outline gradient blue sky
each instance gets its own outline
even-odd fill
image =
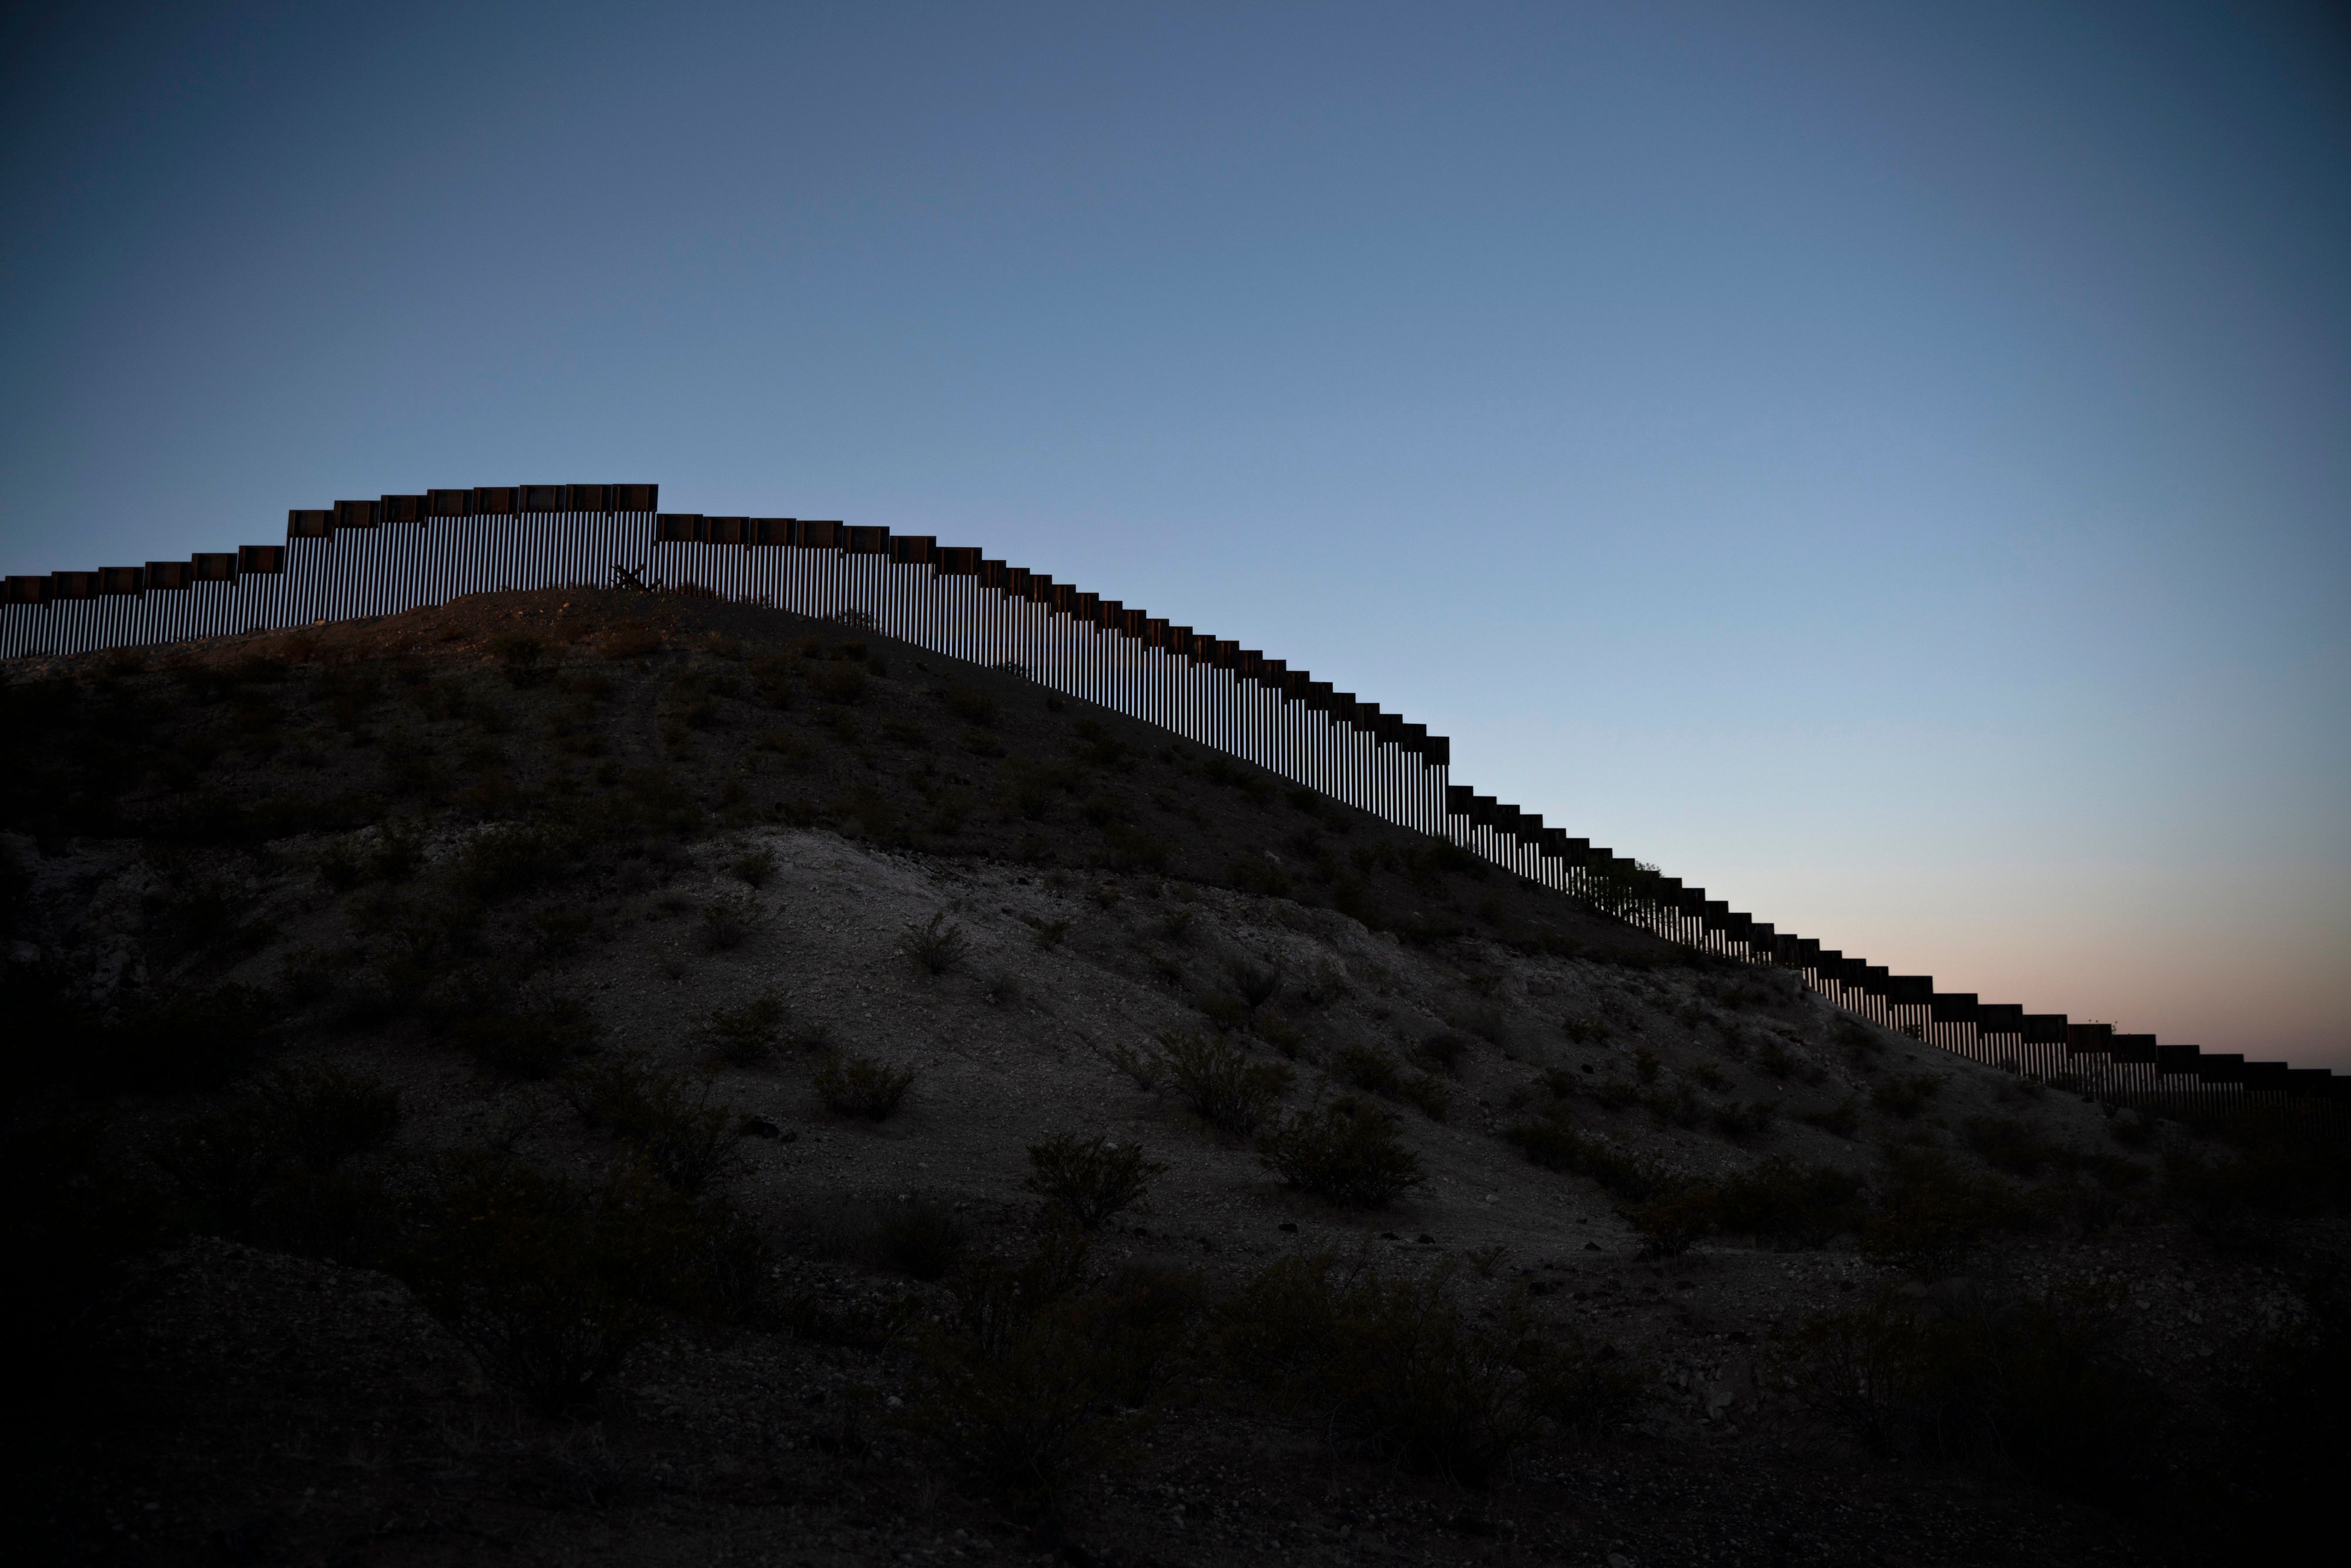
[[[1846,950],[1996,998],[2311,1065],[2351,1058],[2351,39],[2326,9],[2238,5],[241,6],[19,7],[1,25],[0,566],[12,572],[110,564],[281,538],[286,507],[435,485],[654,479],[673,509],[841,517],[969,544],[1284,656],[1455,737],[1456,776]]]

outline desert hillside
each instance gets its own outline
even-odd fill
[[[2180,1126],[1981,1067],[1831,1010],[1791,976],[1680,950],[1477,861],[1125,718],[845,626],[686,596],[569,591],[483,597],[385,620],[0,670],[12,762],[4,774],[13,1302],[37,1406],[10,1468],[14,1536],[52,1561],[954,1562],[2039,1563],[2213,1561],[2291,1534],[2329,1493],[2345,1393],[2342,1151],[2310,1125]]]

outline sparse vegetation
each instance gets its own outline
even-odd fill
[[[2216,1116],[2210,1093],[2125,1110],[2042,1056],[1982,1068],[1820,1008],[1785,974],[1664,950],[1481,862],[1089,707],[833,626],[768,637],[759,610],[700,595],[563,593],[563,606],[492,594],[447,610],[105,662],[9,661],[0,701],[23,755],[0,781],[0,895],[12,1096],[0,1113],[8,1308],[32,1349],[16,1475],[41,1500],[39,1559],[211,1538],[215,1556],[281,1555],[525,1508],[627,1542],[772,1498],[817,1546],[873,1558],[1003,1546],[1099,1557],[1343,1552],[1655,1558],[1789,1552],[1840,1561],[2075,1548],[2113,1521],[2034,1514],[2033,1486],[2077,1483],[2188,1558],[2291,1560],[2283,1521],[2325,1505],[2346,1360],[2327,1239],[2351,1203],[2342,1138],[2299,1103]],[[1999,1482],[1960,1495],[1938,1464],[1887,1472],[1817,1427],[1827,1414],[1889,1453],[1982,1465]],[[1635,1371],[1558,1325],[1636,1314],[1656,1362]],[[1555,1448],[1637,1416],[1635,1387],[1673,1407],[1595,1469]],[[419,1308],[445,1322],[489,1381],[573,1430],[481,1400]],[[2175,1387],[2146,1401],[2130,1364],[2154,1355]],[[726,1198],[741,1176],[778,1254]],[[954,1062],[910,1109],[911,1062]],[[1090,1040],[1143,1094],[1071,1056]],[[1874,1299],[1868,1263],[1912,1277]],[[2047,1286],[2095,1260],[2107,1284]],[[1613,1206],[1653,1255],[1628,1260]],[[1779,1333],[1823,1300],[1847,1309]]]
[[[943,974],[962,962],[967,944],[959,925],[949,920],[946,909],[935,912],[927,922],[907,925],[904,932],[907,952],[923,969],[935,976]]]
[[[825,1106],[836,1113],[877,1122],[888,1119],[896,1110],[917,1076],[914,1070],[894,1070],[864,1056],[837,1056],[817,1071],[813,1085]]]
[[[713,1009],[696,1027],[695,1037],[713,1060],[726,1065],[745,1069],[761,1067],[770,1061],[789,1016],[782,998],[768,990],[735,1008]]]
[[[1344,1207],[1381,1207],[1423,1178],[1418,1156],[1404,1145],[1395,1117],[1378,1106],[1354,1097],[1343,1097],[1321,1107],[1290,1113],[1259,1139],[1262,1162],[1290,1186]]]
[[[1554,1105],[1547,1113],[1518,1122],[1504,1135],[1537,1165],[1589,1177],[1619,1197],[1638,1200],[1653,1197],[1668,1185],[1648,1161],[1575,1128],[1564,1105]]]
[[[1169,1084],[1188,1110],[1220,1134],[1238,1138],[1252,1134],[1294,1081],[1288,1066],[1251,1061],[1244,1051],[1221,1040],[1193,1034],[1163,1036],[1163,1067],[1155,1076]]]
[[[1115,1145],[1101,1135],[1086,1138],[1065,1133],[1027,1149],[1032,1171],[1023,1183],[1024,1188],[1043,1197],[1049,1214],[1089,1231],[1142,1201],[1152,1177],[1165,1171],[1165,1165],[1149,1160],[1140,1145]]]
[[[1651,1251],[1669,1255],[1682,1252],[1694,1241],[1713,1234],[1743,1236],[1780,1249],[1818,1248],[1838,1234],[1857,1229],[1864,1218],[1863,1182],[1857,1177],[1825,1166],[1808,1166],[1774,1157],[1740,1175],[1714,1183],[1684,1186],[1625,1209],[1625,1218],[1643,1234]]]

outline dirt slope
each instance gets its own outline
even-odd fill
[[[1121,718],[845,628],[691,599],[575,593],[484,597],[439,611],[112,661],[42,662],[7,670],[10,972],[26,1126],[96,1125],[71,1181],[136,1188],[146,1227],[87,1302],[88,1363],[26,1501],[27,1524],[58,1557],[877,1561],[1060,1552],[1070,1561],[2055,1562],[2168,1560],[2180,1527],[2147,1501],[2226,1434],[2263,1347],[2311,1322],[2340,1251],[2339,1219],[2191,1201],[2220,1148],[1835,1016],[1787,977],[1693,957],[1474,862]],[[760,1275],[719,1312],[678,1310],[569,1410],[538,1414],[459,1336],[406,1228],[458,1158],[497,1160],[593,1191],[618,1160],[668,1147],[596,1097],[598,1083],[661,1103],[669,1127],[725,1129],[662,1178],[751,1237]],[[1042,1256],[1029,1149],[1062,1134],[1147,1152],[1149,1197],[1092,1234],[1088,1281],[1180,1282],[1193,1352],[1148,1392],[1098,1401],[1101,1451],[1047,1507],[998,1479],[935,1414],[956,1315],[989,1260]],[[1429,1281],[1479,1345],[1547,1344],[1612,1392],[1545,1406],[1496,1464],[1444,1458],[1354,1404],[1249,1394],[1209,1351],[1270,1268],[1319,1254],[1389,1281]],[[2171,1386],[2167,1441],[2082,1479],[2015,1442],[1919,1441],[1914,1416],[1843,1396],[1834,1323],[1970,1322],[2055,1291],[2097,1300],[2095,1358]],[[399,1130],[281,1201],[290,1155],[224,1176],[232,1134],[318,1067],[396,1090]],[[1264,1139],[1340,1108],[1411,1157],[1416,1177],[1384,1205],[1346,1207],[1283,1179]],[[1219,1130],[1192,1113],[1170,1056],[1255,1082],[1260,1101]],[[883,1120],[831,1111],[820,1090],[852,1062],[912,1080]]]

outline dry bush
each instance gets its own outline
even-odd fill
[[[1382,1207],[1422,1178],[1419,1158],[1403,1144],[1395,1117],[1380,1107],[1346,1096],[1319,1109],[1291,1113],[1259,1139],[1261,1162],[1291,1186],[1344,1207]]]
[[[737,1068],[757,1068],[770,1061],[788,1018],[784,1001],[772,991],[767,991],[737,1008],[715,1009],[697,1025],[694,1036],[712,1059]]]
[[[735,859],[729,868],[730,873],[752,888],[761,887],[773,877],[778,867],[778,862],[771,850],[763,845],[746,851]]]
[[[1520,1121],[1505,1131],[1506,1139],[1521,1149],[1531,1162],[1546,1167],[1588,1176],[1616,1196],[1641,1202],[1665,1192],[1669,1184],[1650,1162],[1608,1143],[1578,1133],[1563,1104],[1552,1107],[1547,1113]]]
[[[1627,1208],[1624,1216],[1645,1236],[1649,1252],[1675,1256],[1703,1237],[1720,1234],[1745,1236],[1782,1249],[1821,1247],[1838,1233],[1859,1229],[1866,1213],[1861,1179],[1828,1166],[1805,1166],[1783,1158],[1773,1158],[1743,1174],[1714,1183],[1688,1186]]]
[[[1028,1149],[1032,1172],[1023,1182],[1024,1188],[1045,1198],[1048,1212],[1088,1231],[1141,1201],[1152,1177],[1167,1170],[1164,1164],[1148,1160],[1140,1145],[1116,1145],[1099,1134],[1089,1139],[1067,1132]]]
[[[927,922],[907,925],[904,933],[907,954],[928,973],[935,976],[946,973],[963,960],[968,944],[959,925],[947,920],[947,910],[936,911]]]
[[[1229,969],[1235,993],[1251,1015],[1273,1000],[1281,989],[1284,980],[1283,971],[1278,964],[1260,966],[1245,959],[1233,961]]]
[[[867,1057],[835,1057],[818,1071],[812,1082],[822,1103],[833,1113],[876,1122],[886,1120],[897,1108],[916,1077],[915,1071],[894,1071]]]
[[[637,1150],[651,1172],[683,1194],[696,1195],[726,1177],[739,1162],[736,1117],[728,1105],[712,1103],[707,1082],[693,1085],[655,1067],[639,1053],[616,1053],[590,1061],[568,1073],[562,1086],[567,1098],[587,1125],[609,1133]]]
[[[1293,1082],[1293,1071],[1284,1065],[1252,1062],[1242,1050],[1225,1041],[1193,1034],[1163,1036],[1163,1077],[1185,1105],[1219,1134],[1243,1138],[1253,1133]]]
[[[1569,1015],[1561,1020],[1562,1032],[1573,1043],[1594,1045],[1606,1043],[1610,1037],[1610,1030],[1605,1024],[1586,1017]]]

